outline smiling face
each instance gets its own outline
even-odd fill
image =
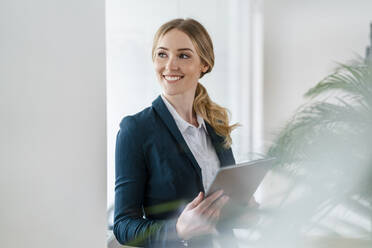
[[[190,94],[194,96],[198,81],[202,72],[207,72],[208,66],[202,64],[199,56],[190,38],[183,32],[174,28],[160,38],[154,52],[154,65],[158,80],[163,90],[163,94],[170,96]]]

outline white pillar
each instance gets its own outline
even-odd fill
[[[5,0],[0,2],[0,161],[0,247],[13,248],[47,248],[106,247],[106,132],[105,49],[104,13],[106,1],[100,0],[62,1],[54,0]]]

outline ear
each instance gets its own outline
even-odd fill
[[[209,68],[209,66],[207,65],[202,65],[201,70],[204,74]]]

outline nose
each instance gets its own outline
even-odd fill
[[[177,58],[174,56],[170,56],[168,60],[166,65],[166,69],[170,71],[174,70],[178,70],[179,65],[178,64]]]

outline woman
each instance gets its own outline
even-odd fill
[[[215,227],[222,209],[228,200],[221,190],[205,198],[204,191],[208,186],[219,167],[236,164],[230,147],[232,142],[230,134],[236,125],[229,125],[227,110],[212,102],[209,97],[206,90],[197,80],[213,69],[214,61],[213,44],[205,28],[193,19],[175,19],[162,25],[156,33],[153,44],[152,57],[157,77],[163,91],[150,107],[132,116],[125,117],[121,122],[116,145],[116,176],[115,199],[114,234],[120,243],[139,246],[154,247],[181,247],[185,245],[192,246],[207,247],[211,244],[208,235],[216,232]]]

